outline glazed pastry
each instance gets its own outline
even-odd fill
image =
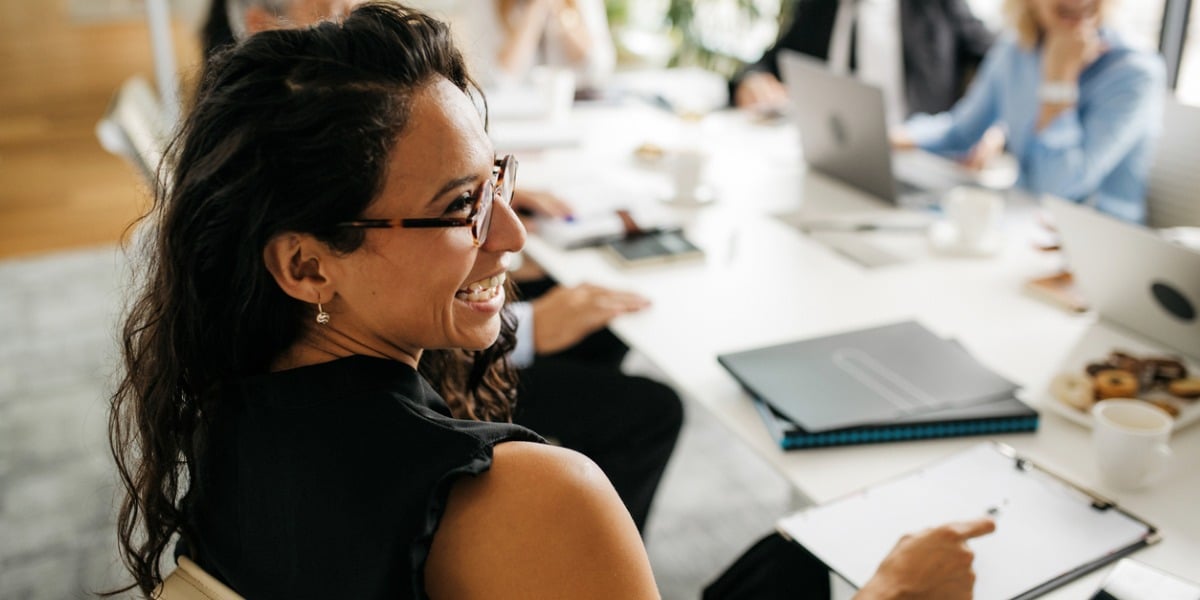
[[[1175,380],[1185,379],[1188,374],[1186,366],[1179,360],[1166,357],[1147,358],[1142,363],[1143,384],[1149,387],[1165,387]]]
[[[1050,384],[1050,390],[1053,397],[1059,401],[1082,411],[1088,411],[1095,402],[1095,392],[1092,379],[1082,374],[1071,372],[1063,372],[1056,376]]]
[[[1101,400],[1112,398],[1136,398],[1139,388],[1137,377],[1131,372],[1119,369],[1109,369],[1097,373],[1093,379],[1096,399]]]
[[[1142,370],[1142,360],[1131,354],[1117,350],[1112,352],[1108,358],[1107,363],[1116,369],[1126,371],[1132,374],[1139,374]]]
[[[1193,378],[1189,379],[1178,379],[1173,381],[1168,384],[1168,392],[1172,395],[1182,398],[1191,399],[1200,398],[1200,378]]]

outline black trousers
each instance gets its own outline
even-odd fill
[[[601,330],[570,349],[557,354],[538,357],[530,367],[521,370],[514,421],[565,447],[578,451],[593,460],[609,478],[628,509],[639,531],[643,531],[653,499],[682,427],[683,409],[680,398],[670,387],[646,378],[626,375],[619,368],[628,348],[608,330]],[[538,282],[521,288],[525,297],[535,297],[552,286],[553,282]]]
[[[829,573],[828,569],[799,544],[789,541],[777,534],[771,534],[759,541],[742,555],[712,583],[703,590],[702,600],[828,600],[831,596]]]

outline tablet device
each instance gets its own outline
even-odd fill
[[[636,266],[691,259],[703,258],[703,251],[684,237],[682,231],[676,230],[652,232],[624,238],[606,243],[604,247],[613,259],[625,266]]]

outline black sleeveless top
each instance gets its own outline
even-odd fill
[[[359,356],[250,378],[238,382],[225,399],[192,470],[192,482],[182,506],[191,532],[176,553],[185,553],[207,571],[247,598],[425,598],[423,574],[426,559],[452,483],[462,475],[478,475],[491,467],[493,445],[505,441],[542,441],[536,434],[519,426],[454,419],[442,398],[411,367],[394,361]]]

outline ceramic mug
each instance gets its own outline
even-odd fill
[[[710,200],[707,188],[704,184],[704,178],[709,158],[708,153],[702,150],[688,148],[675,151],[670,153],[665,161],[674,182],[674,196],[668,201],[680,205],[691,205],[704,203]]]
[[[1003,198],[997,192],[983,188],[965,186],[955,188],[949,192],[943,202],[942,207],[947,219],[955,228],[957,245],[964,249],[976,249],[981,247],[989,236],[999,228],[1004,208]]]
[[[1101,478],[1113,487],[1127,490],[1142,488],[1156,481],[1165,471],[1171,454],[1168,443],[1173,421],[1165,411],[1143,401],[1131,399],[1109,399],[1098,403],[1091,409],[1094,422],[1093,435],[1093,447]]]

